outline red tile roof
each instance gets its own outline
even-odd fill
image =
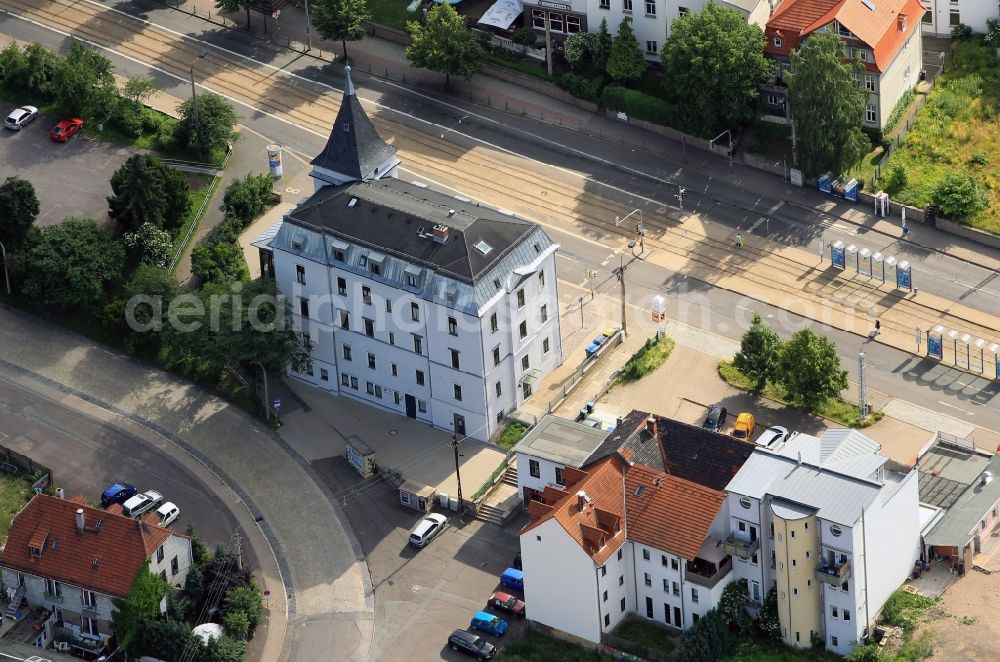
[[[635,465],[628,468],[625,474],[626,527],[629,539],[676,555],[689,560],[693,560],[707,537],[713,521],[725,501],[725,493],[669,474],[665,474],[641,465]]]
[[[123,597],[127,595],[136,572],[164,541],[175,534],[167,530],[82,504],[76,499],[66,499],[45,495],[37,495],[14,517],[7,540],[0,554],[0,566],[59,581],[113,596]],[[30,550],[43,531],[48,533],[40,557],[33,556]],[[85,529],[81,534],[76,527],[76,509],[84,510]]]

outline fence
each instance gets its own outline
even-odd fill
[[[602,345],[593,356],[585,360],[581,366],[564,381],[560,389],[560,394],[550,400],[547,406],[546,413],[551,414],[566,398],[569,394],[579,383],[583,378],[586,373],[599,364],[602,357],[608,352],[609,348],[621,345],[624,341],[624,333],[619,329],[615,335],[607,342]]]
[[[213,178],[209,185],[209,192],[204,197],[199,207],[196,211],[194,219],[188,228],[169,264],[168,271],[172,273],[181,257],[185,251],[194,232],[200,224],[201,219],[208,205],[214,196],[224,168],[226,167],[233,153],[233,149],[230,145],[221,168],[216,168],[210,164],[198,163],[174,160],[164,160],[165,165],[174,169],[189,172],[198,172],[204,174],[211,174]]]
[[[933,87],[933,81],[928,81],[926,90],[917,92],[915,101],[908,107],[907,111],[890,133],[890,137],[885,145],[885,151],[876,165],[873,177],[873,188],[877,187],[883,167],[895,150],[907,136],[917,114],[926,102],[929,94]]]
[[[17,476],[25,474],[32,479],[32,487],[37,493],[52,484],[52,474],[50,469],[36,462],[29,457],[0,444],[0,470],[10,475]]]
[[[494,485],[501,480],[515,454],[512,449],[506,453],[503,461],[491,475],[468,500],[472,502],[476,502],[487,494]]]

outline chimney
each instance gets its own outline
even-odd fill
[[[981,476],[980,483],[981,486],[984,486],[991,481],[992,475],[990,471],[984,471]]]
[[[432,227],[432,240],[441,244],[445,244],[448,242],[450,234],[450,227],[439,224]]]
[[[797,454],[797,464],[801,465],[802,463],[802,454],[800,450]]]
[[[589,497],[584,490],[580,490],[582,491],[577,492],[578,508],[581,513],[587,504],[591,501]]]
[[[65,493],[64,488],[59,487],[61,488],[56,488],[55,493],[56,497],[60,499],[65,499]]]
[[[657,419],[653,414],[647,417],[645,423],[647,432],[655,439],[658,437],[657,432]]]
[[[85,518],[84,511],[81,507],[76,510],[76,526],[79,533],[83,533],[85,528]]]

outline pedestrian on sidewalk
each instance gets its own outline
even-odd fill
[[[735,244],[737,248],[742,248],[744,244],[742,236],[738,233],[735,238]]]

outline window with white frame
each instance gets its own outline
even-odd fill
[[[961,24],[960,13],[959,9],[952,9],[949,16],[950,22],[951,27],[957,26]]]
[[[566,32],[569,34],[575,34],[581,32],[582,27],[581,18],[580,16],[566,15]],[[544,288],[544,279],[543,279],[542,285]]]
[[[631,13],[633,9],[632,0],[622,0],[622,6],[624,12]]]
[[[550,12],[549,14],[550,30],[553,32],[564,32],[564,15],[560,13]]]
[[[545,16],[546,12],[544,10],[532,9],[532,23],[533,27],[544,30],[545,28]]]
[[[658,45],[657,41],[653,40],[646,40],[646,54],[656,54],[658,51]]]
[[[871,91],[875,91],[875,76],[867,74],[864,77],[864,86],[866,90]]]
[[[610,8],[610,0],[600,0],[599,7],[600,9],[609,10]]]
[[[875,105],[866,105],[865,116],[865,121],[871,123],[876,123],[876,113],[877,111]]]
[[[922,23],[926,25],[933,25],[933,13],[930,9],[926,9],[926,10],[922,18]]]
[[[678,10],[679,16],[683,17],[684,16],[688,15],[691,11],[686,7],[679,7]]]
[[[645,11],[647,16],[656,16],[656,4],[655,0],[645,0]]]

